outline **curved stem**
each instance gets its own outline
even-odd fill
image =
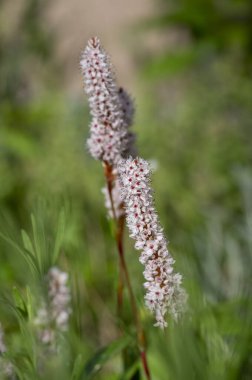
[[[138,315],[137,306],[135,300],[134,294],[132,288],[128,271],[124,255],[123,244],[123,231],[125,219],[124,217],[120,217],[117,221],[117,233],[116,240],[121,266],[123,270],[126,283],[129,293],[130,301],[136,326],[139,326],[139,322]]]
[[[123,311],[122,313],[123,307],[123,291],[124,287],[123,276],[123,270],[120,262],[119,265],[119,273],[118,277],[117,292],[117,313],[120,318],[122,318],[122,317]]]
[[[144,333],[139,317],[136,303],[134,294],[132,288],[130,278],[125,259],[124,255],[123,242],[123,235],[125,220],[124,216],[117,218],[114,205],[113,194],[112,194],[114,178],[113,167],[105,163],[104,164],[104,169],[107,185],[111,206],[114,221],[115,221],[117,226],[116,237],[117,248],[119,255],[120,268],[119,275],[118,292],[117,296],[118,306],[118,312],[122,310],[122,304],[123,281],[122,274],[124,274],[126,284],[128,289],[131,307],[137,332],[137,338],[140,354],[141,360],[145,375],[147,380],[151,380],[151,377],[147,359],[146,350],[146,345]]]

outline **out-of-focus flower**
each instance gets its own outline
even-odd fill
[[[47,276],[48,286],[48,292],[47,301],[44,301],[38,311],[34,322],[39,328],[39,336],[42,343],[50,345],[55,345],[56,335],[59,332],[63,332],[67,331],[68,327],[69,318],[71,311],[70,305],[71,297],[70,290],[67,284],[68,280],[68,273],[61,271],[56,267],[52,267],[49,271]]]
[[[6,346],[4,342],[4,334],[1,324],[0,325],[0,354],[4,353],[5,351],[6,353]]]
[[[133,124],[134,119],[135,111],[134,103],[130,95],[121,87],[118,92],[119,92],[119,96],[123,114],[123,119],[124,127],[127,132],[127,138],[121,154],[123,158],[127,158],[130,156],[135,157],[137,153],[137,150],[135,144],[136,137],[134,133],[130,130],[130,128]]]
[[[9,360],[1,356],[7,352],[7,348],[4,341],[4,332],[1,323],[0,324],[0,374],[4,374],[5,378],[11,379],[15,379],[15,377],[12,363]]]
[[[146,290],[145,301],[147,307],[155,314],[156,320],[156,326],[163,328],[167,326],[165,316],[167,312],[176,320],[183,309],[186,301],[186,294],[181,286],[182,276],[173,270],[174,261],[167,248],[167,243],[154,206],[152,191],[150,184],[150,169],[149,165],[145,160],[138,158],[130,158],[126,160],[122,160],[119,166],[119,172],[123,197],[126,211],[127,220],[127,224],[131,233],[131,237],[136,240],[135,248],[142,251],[140,258],[140,262],[145,266],[144,275],[146,282],[143,284]]]
[[[153,173],[157,171],[159,167],[159,163],[157,159],[153,158],[148,160],[150,168],[152,172]]]

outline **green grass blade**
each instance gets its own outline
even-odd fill
[[[114,341],[105,347],[99,350],[95,354],[86,364],[82,373],[80,380],[88,380],[93,378],[93,376],[97,374],[105,363],[109,360],[114,357],[130,344],[132,340],[132,338],[128,336],[126,336]]]

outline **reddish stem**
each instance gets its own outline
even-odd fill
[[[146,351],[141,351],[141,359],[143,366],[146,377],[149,380],[151,380],[151,376],[150,371],[148,365],[146,353]]]
[[[120,262],[119,265],[119,273],[117,289],[117,310],[118,316],[122,317],[123,301],[123,291],[124,287],[123,278],[123,270]]]

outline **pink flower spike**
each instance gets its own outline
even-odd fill
[[[88,141],[88,147],[91,154],[94,158],[102,161],[107,164],[116,166],[121,157],[126,157],[130,154],[134,154],[135,149],[134,144],[135,136],[129,129],[133,122],[134,108],[132,100],[126,92],[117,86],[113,68],[109,57],[102,47],[98,38],[94,37],[89,40],[86,48],[83,53],[80,63],[84,79],[85,90],[88,97],[91,114],[93,118],[91,123],[90,134]]]
[[[131,157],[126,160],[121,160],[118,171],[119,173],[127,220],[127,224],[131,234],[129,235],[136,241],[135,247],[142,250],[140,257],[140,262],[145,266],[144,275],[146,281],[144,285],[146,290],[145,301],[147,307],[155,314],[156,320],[155,326],[163,328],[168,325],[164,318],[167,312],[176,320],[185,307],[187,296],[181,285],[182,277],[179,273],[174,273],[173,267],[174,261],[167,248],[167,243],[154,206],[153,192],[150,186],[150,179],[151,171],[148,163],[144,160],[140,158],[135,159]],[[134,209],[142,211],[136,213]],[[137,187],[139,192],[134,191]]]

